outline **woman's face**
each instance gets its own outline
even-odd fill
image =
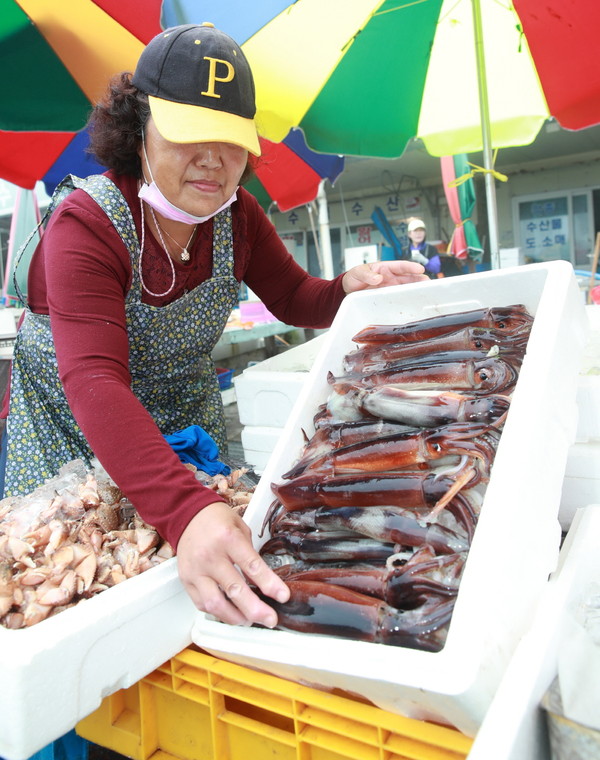
[[[415,229],[408,233],[408,235],[411,240],[415,245],[419,245],[424,241],[426,234],[426,230],[421,227]]]
[[[247,150],[232,144],[219,142],[201,143],[172,143],[162,138],[150,116],[145,128],[146,151],[154,180],[165,197],[174,205],[191,214],[198,216],[205,216],[213,213],[229,199],[236,189],[247,164],[248,154]],[[139,150],[144,178],[150,183],[151,177],[144,155],[142,145]]]

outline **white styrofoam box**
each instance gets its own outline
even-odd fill
[[[339,688],[365,697],[381,708],[412,717],[448,722],[471,736],[477,731],[522,633],[530,623],[534,605],[557,561],[561,532],[557,517],[567,452],[574,439],[577,412],[575,402],[578,370],[588,325],[572,268],[565,262],[551,262],[355,293],[344,300],[254,494],[245,516],[259,547],[269,534],[258,537],[262,522],[273,497],[270,486],[296,461],[304,445],[303,429],[311,435],[314,410],[329,397],[328,373],[341,374],[342,357],[353,348],[352,336],[369,323],[398,323],[476,308],[523,303],[535,317],[527,350],[497,453],[444,648],[436,653],[329,637],[254,628],[229,627],[199,612],[193,630],[194,643],[224,658],[324,688]]]
[[[241,432],[241,440],[244,452],[244,457],[247,463],[253,466],[254,471],[258,474],[262,474],[273,451],[282,433],[283,428],[275,427],[245,426]]]
[[[10,630],[0,627],[0,754],[5,760],[24,760],[73,728],[77,722],[98,708],[103,698],[121,689],[131,686],[191,643],[191,630],[196,610],[178,578],[176,559],[170,560],[26,629]]]
[[[240,421],[243,425],[284,428],[291,411],[312,367],[327,333],[323,333],[309,341],[248,368],[234,379]]]
[[[561,550],[558,568],[550,578],[539,601],[532,624],[517,647],[478,733],[468,757],[472,760],[549,760],[551,756],[544,713],[540,705],[541,700],[557,673],[559,651],[562,646],[568,646],[567,633],[567,617],[581,603],[589,583],[600,578],[600,505],[594,503],[578,510]]]
[[[559,517],[563,530],[568,530],[576,510],[587,504],[600,503],[600,441],[583,442],[575,442],[569,449],[562,489]]]
[[[590,441],[600,441],[600,375],[588,375],[580,374],[577,392],[577,404],[579,411],[579,416],[576,434],[576,441],[584,443]]]
[[[590,327],[589,335],[584,350],[581,367],[577,395],[577,402],[579,410],[579,418],[576,436],[576,441],[581,442],[600,440],[600,306],[596,305],[586,306],[586,312]]]
[[[22,310],[17,310],[13,308],[0,308],[0,359],[8,360],[12,359],[13,353],[14,342],[17,332],[17,322]]]

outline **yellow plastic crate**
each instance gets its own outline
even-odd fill
[[[137,760],[244,760],[267,757],[273,760],[461,760],[467,757],[473,740],[451,728],[399,716],[341,695],[324,692],[216,658],[193,647],[185,650],[133,686],[105,698],[99,709],[77,724],[75,732],[85,739]]]

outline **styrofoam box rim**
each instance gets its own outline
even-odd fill
[[[138,681],[191,643],[191,628],[197,611],[178,578],[176,558],[172,558],[151,569],[27,629],[15,630],[0,629],[0,748],[0,756],[6,760],[25,760],[74,727],[76,723],[99,706],[103,698]]]
[[[266,372],[270,374],[274,372],[283,373],[288,372],[293,373],[309,371],[315,358],[317,355],[324,340],[325,332],[300,345],[296,346],[256,364],[246,368],[239,378],[245,375],[249,378],[260,372]]]
[[[327,688],[337,687],[362,695],[381,707],[413,717],[429,717],[452,724],[471,736],[479,726],[518,639],[529,622],[532,606],[557,561],[560,539],[558,516],[560,492],[567,452],[575,433],[577,375],[588,325],[573,269],[565,262],[551,262],[352,294],[344,300],[258,485],[245,517],[256,536],[272,498],[270,486],[292,463],[303,447],[302,429],[310,433],[315,408],[328,397],[327,372],[339,373],[342,356],[353,347],[351,337],[366,324],[376,322],[403,322],[473,308],[524,303],[536,317],[523,366],[485,496],[485,502],[468,559],[444,650],[435,654],[403,648],[278,631],[232,628],[198,613],[192,634],[195,643],[219,656]],[[536,552],[529,551],[534,536]]]
[[[559,648],[565,643],[564,628],[568,616],[576,607],[590,582],[598,579],[600,571],[600,504],[591,504],[577,510],[567,536],[561,549],[558,567],[549,580],[540,598],[532,624],[519,643],[483,722],[469,755],[469,760],[487,760],[492,757],[496,760],[546,760],[544,735],[546,731],[545,718],[539,707],[542,698],[556,674]]]
[[[600,478],[600,441],[588,441],[586,442],[577,442],[572,445],[569,451],[566,467],[565,476],[570,477],[587,478],[596,480]]]
[[[271,453],[273,450],[283,431],[283,427],[271,427],[245,426],[241,432],[241,439],[244,450],[249,449]]]

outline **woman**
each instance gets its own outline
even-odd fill
[[[422,279],[422,267],[410,262],[357,267],[331,282],[310,277],[293,261],[254,198],[238,186],[246,173],[249,154],[259,156],[252,75],[240,47],[210,24],[177,26],[156,36],[143,51],[134,75],[122,74],[114,80],[106,99],[95,108],[90,123],[93,150],[108,172],[64,187],[66,196],[52,215],[31,263],[28,287],[28,308],[15,345],[7,433],[6,494],[27,493],[71,459],[96,457],[142,515],[177,551],[180,578],[196,606],[227,622],[276,625],[275,612],[253,593],[236,567],[265,594],[285,602],[289,591],[253,549],[249,529],[217,494],[201,485],[183,464],[163,437],[191,425],[201,425],[222,448],[225,440],[223,410],[211,353],[238,298],[240,282],[244,280],[274,314],[287,323],[309,327],[328,327],[344,295],[364,288]]]
[[[424,222],[419,219],[411,219],[408,224],[407,233],[409,240],[408,245],[403,254],[405,258],[415,261],[423,265],[427,274],[431,277],[435,277],[439,275],[441,271],[441,264],[439,252],[435,247],[426,241],[426,228]]]
[[[445,254],[440,254],[436,247],[426,241],[426,230],[425,223],[420,219],[411,219],[408,224],[407,231],[409,242],[407,246],[403,251],[403,258],[418,262],[423,265],[428,276],[433,279],[463,274],[462,267],[455,257]]]

